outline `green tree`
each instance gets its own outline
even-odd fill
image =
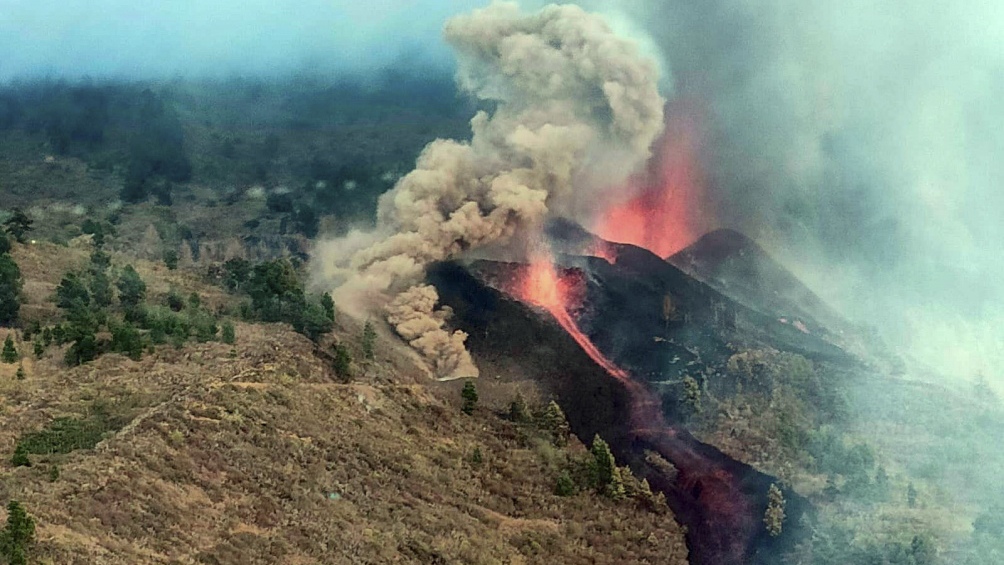
[[[36,358],[40,358],[44,355],[45,351],[45,346],[43,341],[40,337],[33,342],[33,351]]]
[[[517,392],[515,399],[511,402],[509,412],[509,417],[511,421],[522,424],[530,423],[532,419],[529,409],[522,395]]]
[[[9,332],[4,343],[2,353],[0,353],[0,358],[4,363],[11,364],[15,363],[19,360],[19,355],[15,347],[12,335]]]
[[[243,291],[250,280],[252,271],[251,263],[244,259],[235,258],[227,261],[224,265],[224,272],[223,283],[229,290],[237,292]]]
[[[128,308],[133,308],[139,305],[146,297],[146,284],[131,265],[127,265],[118,279],[116,285],[119,291],[119,299],[121,304]]]
[[[177,251],[173,250],[166,250],[163,255],[163,260],[166,266],[169,270],[173,270],[177,269],[179,262],[179,255]]]
[[[362,345],[363,355],[365,359],[370,360],[374,359],[374,347],[376,339],[376,331],[371,321],[367,320],[364,326],[362,338]],[[323,296],[330,296],[326,294]]]
[[[92,299],[83,279],[76,273],[71,272],[63,276],[59,285],[56,290],[56,305],[65,310],[69,310],[80,307],[87,307]]]
[[[131,324],[127,322],[114,325],[111,329],[112,338],[110,345],[112,351],[118,352],[123,354],[134,360],[140,360],[143,352],[144,346],[142,337],[137,329]]]
[[[336,344],[334,347],[334,352],[333,367],[335,372],[338,377],[345,381],[351,380],[351,355],[347,348],[342,344]]]
[[[67,365],[74,366],[83,364],[93,360],[100,354],[100,346],[94,333],[83,333],[76,338],[68,350],[64,358]]]
[[[21,272],[16,262],[7,254],[0,254],[0,325],[10,325],[17,321],[21,305],[20,296],[22,285]]]
[[[165,299],[167,306],[174,312],[179,312],[183,310],[185,306],[185,302],[182,296],[177,290],[172,288],[169,291]]]
[[[467,380],[464,385],[461,392],[461,396],[463,400],[462,410],[465,414],[469,415],[473,414],[478,401],[478,393],[472,380]]]
[[[26,376],[24,369],[23,364],[18,366],[18,368],[16,372],[16,380],[25,380]]]
[[[111,264],[111,259],[110,255],[99,248],[92,252],[90,256],[89,269],[91,273],[100,272],[106,272]]]
[[[27,565],[27,554],[29,549],[35,541],[35,520],[30,516],[19,502],[11,501],[7,507],[8,515],[5,529],[0,530],[0,553],[6,560],[9,565]]]
[[[331,321],[335,321],[335,306],[332,298],[330,294],[326,292],[321,295],[320,303],[324,310],[327,316]]]
[[[12,248],[10,241],[5,232],[0,231],[0,255],[8,254]]]
[[[545,409],[541,417],[541,427],[551,435],[552,442],[555,446],[560,447],[567,445],[570,428],[564,413],[558,404],[552,400]]]
[[[273,302],[298,303],[303,303],[303,290],[302,285],[293,266],[287,260],[276,260],[259,264],[253,268],[248,285],[248,293],[252,300],[253,307],[260,312],[273,310]],[[278,315],[275,319],[265,319],[265,321],[282,321]]]
[[[112,304],[113,294],[110,279],[105,271],[98,271],[91,274],[89,287],[91,296],[95,305],[102,308],[108,307]]]
[[[592,466],[596,487],[600,492],[612,498],[620,498],[624,496],[625,490],[620,470],[616,465],[616,461],[607,443],[597,434],[594,437],[590,450],[593,457]]]
[[[763,520],[767,530],[770,536],[775,537],[779,536],[782,531],[783,522],[785,518],[785,508],[786,502],[780,489],[776,484],[772,484],[769,488],[768,495],[768,505]]]
[[[33,222],[20,208],[15,208],[10,218],[4,222],[5,231],[19,243],[27,243],[27,233],[31,231]]]
[[[235,330],[234,326],[231,322],[227,321],[222,324],[222,334],[221,338],[222,342],[226,344],[232,345],[236,342]]]
[[[304,306],[299,313],[293,320],[293,326],[296,331],[306,336],[310,339],[315,342],[319,339],[321,335],[328,333],[332,330],[333,324],[331,320],[326,314],[323,309],[319,304],[310,303]]]

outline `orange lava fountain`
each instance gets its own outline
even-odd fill
[[[668,105],[666,129],[656,149],[655,161],[649,175],[629,181],[626,190],[635,196],[629,200],[609,203],[594,221],[593,232],[605,240],[643,247],[664,258],[687,246],[699,237],[711,224],[702,207],[704,176],[700,165],[701,137],[699,105],[685,98],[678,98]]]

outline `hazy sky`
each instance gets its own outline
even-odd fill
[[[447,16],[487,3],[479,0],[146,0],[0,0],[0,80],[41,76],[77,77],[161,77],[179,74],[261,74],[307,68],[326,70],[373,70],[406,56],[449,66],[451,58],[439,32]]]

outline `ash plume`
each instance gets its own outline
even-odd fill
[[[379,200],[376,229],[319,245],[315,257],[315,270],[322,286],[335,289],[333,295],[344,308],[385,308],[390,324],[434,366],[438,377],[477,376],[463,345],[464,336],[444,330],[445,314],[435,310],[435,289],[419,285],[427,265],[491,244],[503,244],[539,232],[544,219],[554,212],[572,215],[588,206],[589,191],[622,179],[644,163],[663,124],[663,106],[655,63],[641,56],[635,45],[616,36],[601,18],[573,5],[549,5],[532,14],[522,13],[515,3],[499,3],[448,20],[443,34],[458,56],[458,85],[465,92],[495,108],[477,113],[471,121],[471,141],[435,140],[422,151],[415,169]]]

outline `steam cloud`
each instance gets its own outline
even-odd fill
[[[657,89],[658,75],[654,63],[640,56],[636,45],[617,37],[601,18],[573,5],[550,5],[533,14],[522,13],[515,3],[499,3],[449,20],[443,32],[459,59],[458,82],[462,90],[495,106],[493,112],[481,111],[473,117],[471,142],[439,139],[429,144],[418,158],[416,168],[379,200],[376,230],[369,234],[356,233],[318,247],[315,267],[342,307],[362,304],[370,309],[383,304],[396,331],[433,364],[439,377],[476,376],[476,369],[464,347],[464,333],[450,333],[443,327],[449,312],[435,311],[436,291],[420,284],[426,265],[490,244],[510,242],[516,234],[534,233],[553,210],[572,215],[582,204],[576,198],[595,185],[617,181],[643,163],[650,155],[649,148],[662,129],[664,102]]]

